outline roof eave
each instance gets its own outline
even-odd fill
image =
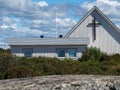
[[[83,18],[78,21],[78,23],[74,26],[73,27],[64,37],[66,38],[69,37],[70,34],[83,22],[95,9],[96,8],[98,7],[95,6],[85,14]]]
[[[85,15],[72,29],[64,36],[65,38],[69,37],[72,32],[86,19],[92,12],[96,10],[109,24],[120,34],[120,29],[117,27],[116,26],[113,22],[112,24],[112,21],[104,15],[102,11],[100,10],[95,6],[86,14]]]

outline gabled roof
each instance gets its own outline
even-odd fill
[[[9,39],[8,43],[10,44],[8,45],[85,45],[89,44],[89,38],[88,37],[85,37],[81,38],[13,38]]]
[[[76,30],[77,27],[90,15],[95,11],[105,19],[110,26],[112,26],[120,35],[120,30],[117,26],[116,28],[116,25],[112,23],[112,22],[108,17],[104,15],[102,11],[100,10],[95,6],[81,19],[68,33],[64,36],[65,38],[70,37],[68,36],[72,34],[71,33],[75,30]]]

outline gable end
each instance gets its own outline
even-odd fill
[[[71,35],[74,30],[76,30],[77,27],[90,15],[95,11],[96,12],[104,18],[110,26],[112,26],[118,33],[120,36],[120,29],[116,27],[116,25],[112,23],[112,21],[106,16],[101,12],[103,11],[101,11],[95,6],[81,19],[68,33],[63,37],[67,38]]]

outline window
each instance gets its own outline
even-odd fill
[[[76,55],[77,49],[75,48],[61,48],[57,49],[58,58],[59,57],[67,57],[65,56],[70,57],[76,57]]]
[[[65,57],[65,49],[57,49],[58,58],[59,57]]]
[[[23,49],[24,56],[27,57],[31,57],[33,52],[33,49],[29,48],[25,48],[27,49]]]
[[[69,57],[76,57],[76,49],[68,49],[68,53]]]

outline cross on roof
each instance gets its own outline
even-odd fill
[[[96,19],[95,17],[92,21],[92,23],[90,23],[86,26],[89,27],[93,27],[93,40],[96,40],[96,27],[98,27],[102,24],[100,23],[96,23]]]

